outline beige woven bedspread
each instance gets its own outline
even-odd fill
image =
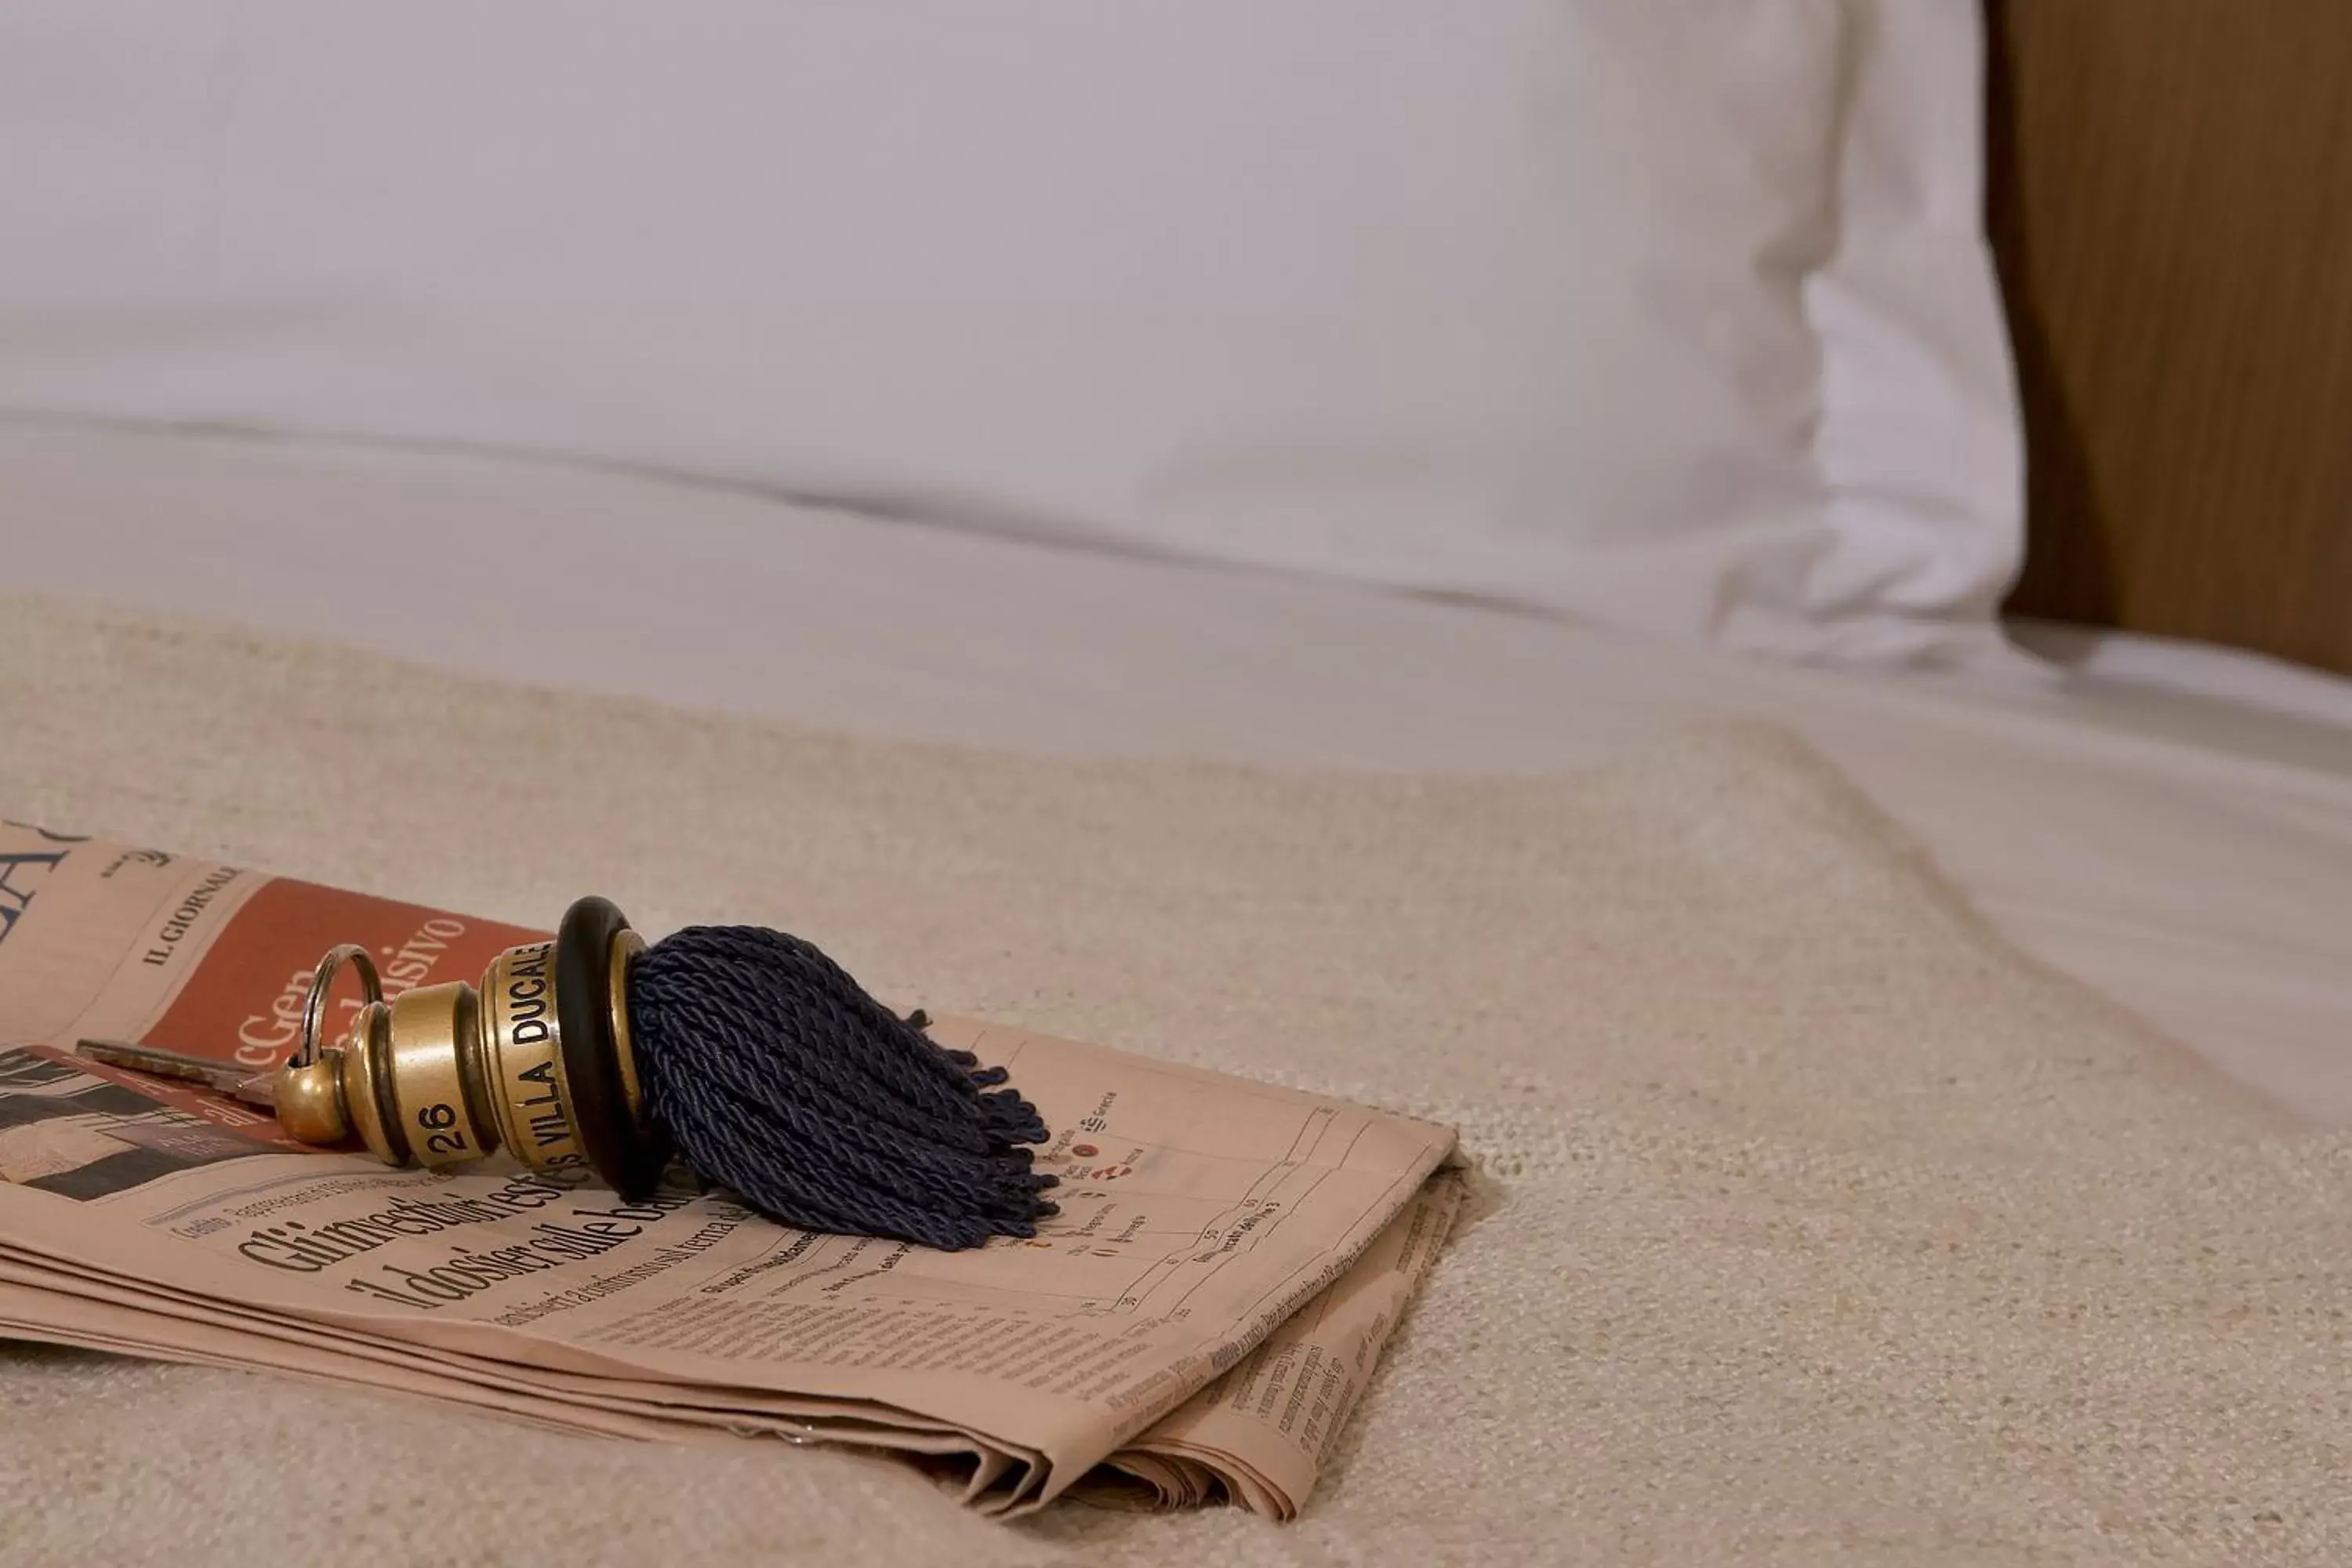
[[[1715,731],[1589,776],[1507,781],[1258,773],[1220,767],[1057,761],[840,738],[621,702],[491,686],[340,651],[21,601],[0,604],[0,811],[431,902],[541,923],[581,891],[608,893],[651,931],[701,918],[761,920],[807,933],[888,994],[1362,1099],[1455,1123],[1482,1173],[1472,1211],[1400,1335],[1305,1519],[1281,1527],[1225,1511],[1145,1518],[1066,1507],[1015,1528],[975,1521],[889,1463],[760,1443],[673,1448],[604,1444],[265,1378],[0,1346],[0,1563],[1118,1563],[2352,1562],[2352,1142],[2295,1128],[2103,1001],[2034,968],[1991,936],[1858,795],[1797,744],[1769,731]],[[520,593],[517,615],[562,614]]]

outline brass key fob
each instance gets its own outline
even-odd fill
[[[333,1145],[355,1137],[386,1164],[441,1167],[479,1159],[503,1147],[531,1170],[594,1172],[627,1196],[652,1190],[668,1157],[667,1142],[646,1119],[629,1028],[625,985],[628,963],[645,943],[604,900],[582,900],[572,907],[557,939],[508,949],[495,958],[478,985],[459,981],[405,989],[387,1000],[368,951],[349,943],[330,950],[318,966],[305,1005],[300,1047],[281,1068],[267,1074],[157,1047],[110,1040],[81,1040],[78,1053],[92,1060],[205,1086],[272,1110],[286,1134],[305,1144]],[[322,1038],[330,990],[345,966],[358,977],[364,999],[340,1042]]]
[[[677,1152],[697,1182],[728,1190],[770,1218],[813,1230],[888,1237],[947,1251],[985,1245],[993,1237],[1030,1238],[1059,1210],[1044,1194],[1060,1175],[1036,1167],[1036,1148],[1052,1137],[1037,1107],[1008,1083],[1009,1068],[929,1039],[927,1019],[885,1007],[815,946],[787,932],[745,925],[688,927],[649,948],[607,899],[574,900],[551,938],[525,942],[489,957],[478,978],[384,985],[366,948],[346,943],[329,951],[312,973],[296,1049],[273,1075],[142,1044],[83,1040],[89,1059],[189,1082],[270,1109],[290,1144],[361,1146],[389,1165],[444,1167],[508,1154],[548,1186],[566,1189],[594,1177],[635,1204],[658,1190]],[[358,982],[359,998],[329,996],[339,980]]]

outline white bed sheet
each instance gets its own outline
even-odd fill
[[[2142,1014],[2239,1078],[2319,1121],[2352,1124],[2352,683],[2211,649],[2035,630],[2032,638],[2075,667],[2046,678],[1861,675],[1765,665],[1503,611],[1032,544],[797,506],[781,498],[651,476],[479,458],[142,432],[0,426],[0,532],[12,590],[58,593],[324,637],[493,676],[597,689],[873,732],[1066,752],[1181,753],[1263,763],[1423,771],[1539,770],[1593,763],[1691,721],[1744,713],[1793,724],[1924,841],[1956,883],[2021,947]]]

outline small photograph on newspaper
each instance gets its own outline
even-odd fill
[[[0,1048],[0,1180],[82,1201],[118,1194],[165,1175],[247,1156],[275,1152],[274,1145],[165,1104],[29,1047]]]

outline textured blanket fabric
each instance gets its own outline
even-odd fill
[[[1223,1510],[1158,1519],[1064,1507],[1013,1528],[971,1520],[891,1464],[754,1442],[669,1448],[600,1443],[271,1378],[0,1347],[0,1562],[476,1563],[1422,1563],[1449,1562],[2018,1563],[2352,1562],[2352,1143],[2310,1133],[2224,1086],[2117,1008],[2031,966],[1989,934],[1858,795],[1796,745],[1765,731],[1709,734],[1591,776],[1508,782],[1261,774],[1206,766],[1066,763],[812,734],[639,705],[489,686],[336,651],[16,602],[0,620],[0,811],[507,918],[543,922],[580,891],[606,892],[652,931],[705,917],[763,921],[812,935],[882,993],[1338,1093],[1456,1122],[1481,1173],[1475,1200],[1301,1521],[1285,1528]]]

